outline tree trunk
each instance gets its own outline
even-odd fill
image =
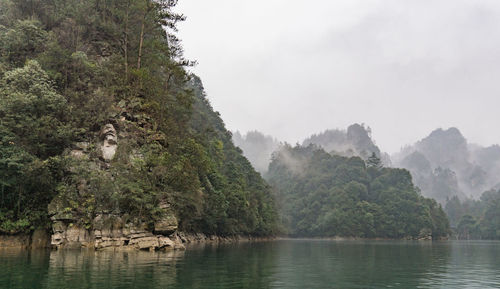
[[[20,215],[20,209],[21,201],[22,193],[22,189],[20,185],[18,188],[18,192],[17,209],[17,216],[19,219]]]
[[[127,1],[126,13],[125,26],[125,33],[124,37],[125,37],[124,45],[124,49],[125,67],[125,79],[127,83],[128,81],[128,35],[129,15],[130,1],[131,0]]]
[[[144,34],[145,24],[146,12],[145,12],[142,20],[140,37],[139,50],[138,54],[137,69],[140,69],[141,67],[142,47],[143,49]]]
[[[4,205],[4,191],[5,185],[6,184],[2,183],[2,192],[1,205],[0,207],[3,207]]]

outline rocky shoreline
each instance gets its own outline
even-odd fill
[[[197,233],[175,232],[168,236],[160,235],[156,235],[152,232],[135,230],[137,228],[121,231],[104,231],[99,232],[82,229],[72,225],[71,227],[62,232],[50,234],[47,230],[36,230],[31,234],[0,235],[0,249],[10,248],[21,249],[51,249],[55,250],[76,249],[88,249],[98,251],[122,251],[133,250],[162,251],[184,250],[187,248],[201,245],[264,241],[273,240],[276,238],[270,237],[236,236],[230,236],[226,237],[213,235],[206,235],[202,233]]]

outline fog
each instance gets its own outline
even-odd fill
[[[216,0],[212,1],[186,0],[179,2],[177,10],[187,16],[187,20],[179,26],[186,57],[199,62],[192,70],[201,77],[214,108],[220,112],[228,128],[233,131],[247,132],[255,129],[290,143],[299,142],[312,134],[329,129],[344,128],[353,123],[365,123],[371,127],[373,136],[381,150],[391,153],[397,152],[403,146],[421,139],[438,127],[458,127],[471,143],[486,145],[500,142],[500,130],[495,130],[494,125],[500,122],[498,111],[500,88],[495,76],[500,75],[500,1],[470,0],[429,1],[425,0],[403,1],[392,0],[380,1],[298,1],[294,0],[248,1]]]

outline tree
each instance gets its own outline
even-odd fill
[[[25,229],[35,223],[39,222],[45,217],[40,211],[45,211],[48,203],[55,190],[55,183],[54,170],[57,170],[57,159],[53,159],[67,147],[73,131],[64,123],[66,100],[54,90],[47,75],[36,61],[28,61],[25,66],[6,72],[0,82],[0,170],[1,202],[0,231],[15,232]]]
[[[377,169],[381,169],[383,166],[381,160],[376,154],[375,152],[372,152],[371,156],[367,159],[366,163],[367,167],[372,167]]]
[[[477,223],[473,216],[469,215],[464,215],[460,220],[457,227],[458,234],[458,238],[468,240],[474,238],[476,234],[475,234],[477,230]]]

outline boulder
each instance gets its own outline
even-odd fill
[[[146,237],[134,239],[129,240],[129,245],[138,249],[144,250],[145,249],[153,250],[159,247],[159,242],[158,238],[153,236],[154,237]]]
[[[156,234],[160,234],[166,236],[168,236],[175,232],[178,228],[178,222],[176,217],[172,214],[168,214],[165,216],[160,220],[154,223],[154,231]]]
[[[159,248],[167,250],[173,250],[175,249],[175,245],[174,241],[167,237],[161,236],[159,237],[158,238],[159,244]]]

